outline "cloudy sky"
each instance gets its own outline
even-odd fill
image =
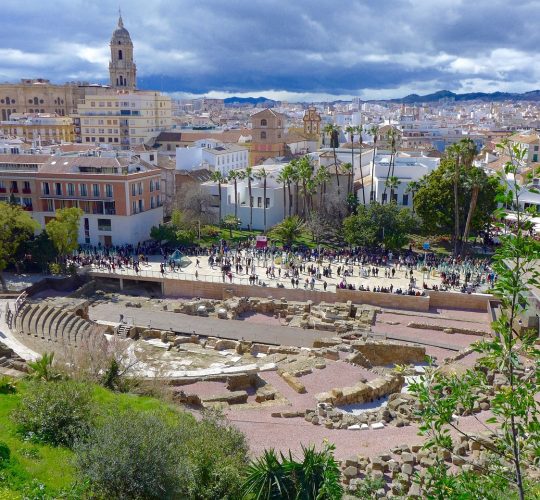
[[[120,0],[125,27],[130,31],[135,48],[139,87],[174,92],[178,95],[204,94],[210,96],[248,95],[293,100],[319,100],[358,96],[369,99],[401,97],[412,92],[422,94],[442,89],[458,92],[481,91],[524,91],[540,88],[539,31],[540,1],[530,0],[318,0]],[[0,81],[14,81],[24,77],[45,77],[57,82],[80,80],[105,83],[108,79],[109,40],[117,21],[117,2],[106,0],[2,0],[0,24]]]

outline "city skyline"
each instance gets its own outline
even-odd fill
[[[206,1],[195,3],[182,1],[171,4],[159,1],[150,4],[135,0],[121,4],[124,22],[133,40],[138,71],[139,88],[161,90],[178,97],[205,95],[211,97],[260,96],[281,100],[324,100],[347,99],[357,96],[367,99],[402,97],[410,93],[424,94],[443,89],[459,92],[527,91],[540,88],[535,49],[540,38],[531,20],[538,9],[537,2],[517,1],[509,11],[506,3],[480,0],[471,6],[462,1],[354,2],[339,10],[331,1],[319,1],[315,7],[307,1],[229,2]],[[16,81],[21,78],[45,77],[59,83],[74,80],[108,83],[109,40],[119,15],[114,6],[101,0],[90,4],[60,0],[49,3],[45,12],[38,12],[38,2],[3,2],[4,21],[0,36],[0,81]]]

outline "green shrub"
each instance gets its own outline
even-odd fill
[[[234,499],[239,498],[245,470],[249,462],[248,457],[248,447],[244,435],[236,428],[227,423],[220,414],[209,412],[197,424],[187,431],[188,438],[184,444],[186,454],[189,458],[194,481],[190,497],[198,500],[225,499]]]
[[[49,265],[49,269],[50,273],[54,275],[58,275],[62,273],[62,268],[60,264],[56,263],[50,263]]]
[[[94,413],[94,409],[90,389],[83,384],[71,381],[52,382],[31,382],[24,393],[17,408],[13,411],[13,418],[20,432],[27,439],[59,446],[71,447],[77,439],[83,438],[88,432]]]
[[[153,499],[186,498],[193,479],[185,456],[181,451],[181,443],[188,437],[181,426],[160,414],[128,411],[105,417],[99,426],[93,427],[86,440],[78,442],[75,447],[76,459],[76,466],[82,478],[88,482],[92,496],[107,498]],[[190,423],[197,425],[193,418],[189,418]],[[185,430],[189,430],[189,425],[185,425]]]
[[[0,467],[2,467],[6,462],[10,460],[10,456],[11,454],[9,446],[4,442],[0,440]]]
[[[11,378],[6,376],[2,376],[1,378],[0,376],[0,394],[12,394],[16,392],[16,387],[14,382]]]

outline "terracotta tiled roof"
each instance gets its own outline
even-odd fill
[[[51,155],[42,155],[34,154],[36,155],[26,154],[0,154],[0,163],[32,164],[43,164],[47,162],[51,157]]]

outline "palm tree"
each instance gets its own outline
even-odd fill
[[[462,168],[471,168],[474,157],[476,154],[476,147],[474,143],[471,139],[463,139],[458,143],[454,144],[447,148],[447,156],[454,164],[453,186],[454,202],[454,216],[455,220],[454,233],[454,248],[453,252],[456,257],[458,254],[459,239],[461,235],[460,230],[459,197],[459,185]]]
[[[277,177],[276,180],[278,183],[283,185],[283,218],[285,219],[287,215],[287,204],[286,200],[287,196],[287,189],[288,175],[286,171],[286,167],[284,167],[280,172]]]
[[[261,167],[255,174],[256,177],[263,180],[263,221],[264,231],[266,231],[266,214],[267,206],[266,202],[267,184],[267,178],[269,174],[268,171],[266,171],[264,167]]]
[[[252,229],[253,223],[253,204],[252,189],[253,171],[253,167],[249,166],[245,168],[244,173],[246,179],[247,177],[248,183],[248,194],[249,198],[250,218],[250,229]]]
[[[309,157],[303,156],[298,163],[298,172],[299,178],[302,183],[303,201],[303,217],[306,218],[307,208],[307,199],[308,195],[307,190],[307,183],[311,178],[313,173],[313,169],[310,162]]]
[[[44,353],[42,357],[35,361],[28,361],[27,363],[30,370],[28,377],[32,379],[50,382],[51,381],[59,380],[63,377],[58,371],[53,368],[54,352],[49,353]]]
[[[292,166],[291,173],[291,180],[295,186],[295,215],[299,215],[299,185],[300,181],[299,168],[299,164],[298,160],[294,160],[290,162],[291,168]]]
[[[333,456],[334,446],[326,444],[322,451],[316,451],[314,447],[302,447],[303,457],[302,461],[295,460],[289,451],[288,457],[281,452],[279,457],[274,450],[266,450],[262,456],[251,463],[248,468],[247,477],[242,487],[243,499],[274,500],[281,499],[314,500],[318,499],[335,500],[342,498],[343,492],[340,482],[340,475],[339,466]]]
[[[211,179],[212,181],[217,183],[218,184],[219,206],[219,223],[221,223],[222,217],[222,192],[221,185],[224,180],[224,178],[220,171],[215,171],[211,173]]]
[[[234,210],[234,216],[237,217],[237,188],[238,172],[234,170],[232,170],[228,173],[227,177],[229,182],[233,181],[234,187],[234,203],[235,207]]]
[[[317,171],[316,178],[317,184],[321,187],[320,191],[320,195],[319,210],[322,210],[324,203],[324,199],[326,192],[326,184],[330,178],[330,174],[327,167],[321,164]]]
[[[345,129],[345,132],[349,134],[351,142],[351,161],[352,171],[351,175],[353,175],[354,169],[354,136],[357,131],[357,127],[348,125]],[[350,190],[348,190],[348,194],[350,194]],[[350,180],[349,183],[350,185]]]
[[[416,192],[420,189],[421,185],[422,185],[420,181],[410,181],[407,186],[405,192],[406,194],[411,193],[411,200],[412,208],[413,214],[415,210],[414,207],[414,199]]]
[[[360,125],[355,127],[357,133],[359,137],[359,167],[360,171],[361,185],[363,199],[363,203],[365,206],[365,197],[364,182],[362,166],[362,151],[363,141],[362,137],[363,129],[362,125]],[[353,164],[353,172],[354,170],[354,162]]]
[[[377,148],[377,143],[379,131],[378,125],[374,125],[369,129],[369,133],[373,138],[373,152],[372,159],[371,178],[370,201],[371,204],[374,200],[375,195],[374,188],[374,177],[375,159]]]
[[[290,246],[301,236],[304,225],[303,221],[298,216],[286,217],[281,223],[279,223],[270,230],[270,234],[272,238],[279,240],[285,245]]]
[[[347,173],[347,195],[351,194],[353,182],[352,179],[353,166],[352,164],[347,162],[347,163],[342,164],[342,167],[343,171]]]
[[[294,172],[294,163],[292,163],[297,161],[293,160],[283,168],[282,173],[284,179],[287,185],[288,197],[288,213],[290,217],[291,215],[293,200],[291,188],[292,177]]]
[[[462,241],[461,254],[463,257],[469,235],[472,222],[477,203],[480,190],[486,185],[486,176],[482,170],[473,166],[469,173],[467,181],[471,189],[471,198]]]
[[[396,176],[392,176],[388,178],[387,178],[385,182],[385,189],[387,186],[390,190],[390,202],[394,202],[394,191],[397,190],[401,182]],[[383,199],[383,204],[384,202],[384,197]]]
[[[390,146],[390,152],[391,150],[390,158],[387,175],[386,177],[387,181],[391,178],[394,174],[394,167],[393,167],[395,160],[395,155],[397,148],[396,146],[397,142],[397,133],[394,128],[390,128],[387,133],[387,140]],[[383,192],[383,201],[386,196],[387,182],[385,182],[385,188]]]
[[[327,124],[323,129],[325,133],[329,135],[331,140],[330,144],[333,150],[335,171],[337,186],[338,196],[340,193],[340,188],[338,166],[336,148],[340,147],[339,146],[339,133],[340,127],[336,125],[332,124]]]

